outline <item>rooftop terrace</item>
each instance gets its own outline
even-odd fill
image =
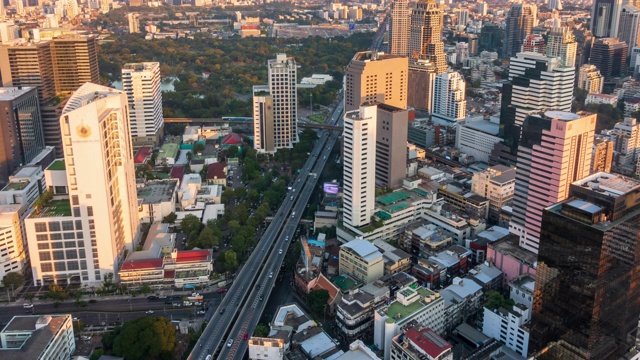
[[[58,159],[49,165],[48,170],[57,171],[65,170],[66,169],[65,165],[65,161],[61,159]]]
[[[58,199],[56,200],[51,200],[42,206],[39,212],[32,212],[30,216],[34,218],[53,217],[72,216],[71,209],[69,199]]]
[[[409,316],[414,313],[425,305],[422,299],[425,297],[429,297],[435,293],[426,288],[422,287],[418,287],[416,290],[420,296],[420,300],[416,301],[405,306],[398,301],[395,301],[390,304],[387,309],[387,314],[389,317],[386,321],[389,323],[397,322]]]
[[[22,182],[12,182],[7,184],[2,190],[3,191],[18,191],[22,190],[28,186],[29,182],[24,182],[20,181]]]

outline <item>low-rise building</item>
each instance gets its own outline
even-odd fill
[[[483,327],[482,331],[486,335],[501,341],[509,348],[515,351],[523,357],[527,358],[528,353],[529,335],[529,331],[526,325],[530,316],[530,309],[521,304],[517,304],[510,310],[503,308],[493,309],[484,308]]]
[[[537,264],[537,254],[527,250],[519,246],[519,239],[515,234],[511,234],[494,243],[487,246],[487,261],[503,272],[503,289],[507,288],[509,282],[525,273],[535,277]]]
[[[314,215],[314,232],[321,228],[329,228],[338,225],[338,212],[330,211],[316,211]]]
[[[382,252],[384,263],[384,274],[393,274],[401,272],[409,272],[411,265],[411,256],[404,251],[395,247],[384,241],[379,239],[379,240],[374,241],[374,245]]]
[[[618,98],[616,96],[597,93],[589,93],[586,98],[585,103],[587,105],[592,104],[601,105],[599,104],[610,105],[616,107],[618,102]]]
[[[427,287],[431,289],[438,289],[447,278],[447,268],[438,261],[431,259],[427,259],[420,257],[416,265],[415,263],[412,268],[412,275],[414,276]]]
[[[500,291],[502,287],[502,280],[503,274],[500,270],[495,267],[488,264],[483,263],[478,265],[474,268],[469,271],[469,275],[468,277],[482,287],[483,292],[492,291]]]
[[[488,162],[491,153],[495,144],[503,140],[498,136],[499,130],[499,119],[495,118],[490,120],[485,119],[481,114],[480,116],[468,117],[463,121],[457,123],[455,146],[468,157],[473,157],[474,161]]]
[[[486,260],[487,250],[488,245],[494,243],[499,240],[509,235],[509,230],[506,228],[498,226],[493,226],[478,234],[475,239],[469,241],[467,247],[471,250],[472,254],[471,259],[473,263],[478,264],[482,263]]]
[[[156,157],[155,166],[173,166],[179,154],[180,148],[179,139],[168,139],[162,146],[159,151]]]
[[[0,205],[25,204],[29,207],[46,189],[46,184],[43,169],[39,166],[24,166],[18,170],[15,174],[9,176],[9,181],[6,185],[0,192]]]
[[[251,337],[248,342],[249,358],[257,360],[268,360],[277,359],[282,360],[284,357],[284,340],[275,338]]]
[[[207,165],[206,180],[207,184],[212,185],[220,185],[225,186],[227,185],[228,167],[226,162],[218,162]]]
[[[482,287],[470,278],[454,278],[452,284],[439,292],[445,303],[445,310],[446,328],[449,332],[458,325],[473,315],[481,309]]]
[[[390,356],[390,360],[453,360],[453,355],[452,346],[432,329],[428,328],[418,329],[414,327],[405,328],[403,333],[393,338]]]
[[[488,220],[496,224],[499,219],[500,209],[504,206],[509,204],[513,198],[515,187],[515,178],[516,172],[515,168],[508,167],[503,165],[495,165],[485,170],[474,173],[472,180],[472,191],[489,200],[489,213]]]
[[[181,210],[193,209],[199,202],[204,204],[209,203],[221,204],[222,189],[222,185],[203,185],[200,175],[191,173],[192,174],[185,174],[178,190],[177,197],[179,205]]]
[[[520,304],[525,306],[526,308],[531,309],[533,308],[533,302],[535,286],[535,278],[528,274],[524,274],[516,278],[509,282],[510,294],[510,299],[514,301],[516,304]],[[527,321],[529,321],[531,317],[531,313],[529,311]]]
[[[361,360],[379,360],[379,357],[365,344],[361,340],[357,340],[349,344],[349,350],[343,354],[333,360],[354,360],[352,359]]]
[[[39,360],[62,359],[70,359],[76,350],[71,314],[67,315],[40,315],[14,316],[0,332],[0,356],[4,360],[15,360],[30,359]]]
[[[441,279],[441,284],[448,284],[450,279],[458,276],[462,276],[466,274],[470,265],[470,260],[471,254],[470,250],[458,245],[453,245],[445,250],[439,252],[434,255],[429,257],[429,259],[438,262],[442,268],[446,269],[446,279]]]
[[[361,282],[366,283],[372,282],[381,277],[384,273],[384,265],[383,256],[373,244],[366,240],[356,239],[345,244],[340,247],[339,275],[346,274]]]
[[[157,180],[146,182],[144,185],[137,188],[139,218],[142,223],[151,223],[162,220],[166,216],[176,211],[176,205],[178,185],[178,180]]]

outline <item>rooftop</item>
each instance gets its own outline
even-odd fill
[[[530,266],[534,266],[537,261],[537,254],[527,250],[519,246],[518,242],[519,242],[517,235],[509,234],[509,235],[494,243],[489,245],[487,245],[495,250],[495,251],[505,255],[510,255],[519,260]]]
[[[20,88],[16,87],[0,87],[0,101],[11,101],[27,93],[33,89],[35,89],[32,87],[24,87]]]
[[[162,145],[161,149],[158,154],[157,158],[159,159],[172,158],[176,158],[178,154],[178,152],[180,148],[179,144],[175,143],[166,143]]]
[[[465,122],[462,126],[477,130],[490,135],[498,135],[499,131],[499,124],[488,120],[482,119],[470,119],[465,121]]]
[[[140,164],[144,163],[146,159],[150,156],[152,152],[152,148],[149,146],[144,146],[140,148],[139,148],[135,154],[134,159],[135,164]]]
[[[629,177],[605,172],[596,173],[571,184],[573,185],[588,188],[615,198],[635,190],[640,189],[640,181]]]
[[[219,162],[215,163],[209,164],[207,168],[206,179],[224,179],[226,178],[226,174],[225,170],[227,167],[227,163],[225,162]]]
[[[421,300],[425,298],[435,294],[435,293],[428,289],[423,287],[419,287],[416,289],[421,299],[413,302],[405,306],[397,300],[392,302],[387,308],[387,314],[389,317],[386,321],[391,323],[399,321],[406,318],[425,306],[426,303]]]
[[[381,52],[373,51],[364,51],[360,52],[357,52],[354,56],[352,60],[353,61],[376,61],[390,59],[401,58],[400,56],[385,54]]]
[[[18,191],[22,190],[28,186],[30,182],[24,181],[20,181],[16,182],[11,182],[6,185],[2,190],[3,191]]]
[[[62,113],[66,114],[88,104],[107,97],[123,93],[115,89],[91,83],[85,83],[76,90],[66,104]]]
[[[149,182],[143,187],[137,189],[137,195],[139,200],[146,204],[156,204],[169,201],[172,201],[174,193],[176,189],[178,181],[176,180],[163,180],[161,181],[157,181]]]
[[[382,256],[382,254],[378,251],[377,247],[370,242],[366,240],[359,239],[355,239],[343,245],[342,244],[342,248],[348,248],[355,252],[359,256],[365,260],[366,262],[370,262]]]
[[[437,358],[452,347],[450,344],[441,337],[433,330],[429,328],[426,328],[420,331],[416,330],[414,327],[405,332],[405,336],[416,346],[433,358]]]
[[[36,359],[40,357],[42,353],[49,344],[53,338],[67,322],[71,322],[71,315],[29,315],[27,316],[14,316],[6,327],[1,332],[5,335],[11,337],[10,333],[30,333],[28,337],[22,341],[12,343],[10,347],[0,348],[0,352],[3,360],[13,360]]]
[[[37,214],[34,210],[29,217],[35,218],[52,217],[71,216],[72,214],[69,199],[56,199],[52,200],[43,205],[43,206]]]
[[[338,276],[333,279],[333,283],[338,286],[341,290],[342,292],[346,292],[356,286],[356,282],[352,279],[346,276]]]
[[[65,165],[65,161],[62,159],[58,159],[51,163],[47,169],[49,170],[56,171],[61,171],[66,169]]]

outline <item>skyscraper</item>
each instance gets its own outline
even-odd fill
[[[269,114],[259,111],[268,109],[260,106],[261,100],[254,96],[254,136],[263,140],[254,143],[254,148],[260,152],[274,152],[281,148],[292,148],[298,142],[297,121],[297,70],[295,60],[283,53],[278,53],[275,59],[268,60],[268,88],[259,86],[262,92],[267,92],[270,98],[271,110]],[[272,129],[271,133],[261,130]]]
[[[628,46],[628,54],[634,46],[640,46],[640,9],[630,4],[625,4],[621,9],[618,31],[618,38],[622,41],[626,42]]]
[[[612,78],[623,74],[625,70],[628,47],[626,43],[614,38],[602,38],[596,40],[591,50],[589,63],[594,65],[599,69],[605,80],[611,80]]]
[[[618,27],[618,22],[620,17],[620,13],[622,5],[622,0],[594,0],[593,5],[591,19],[591,30],[596,38],[605,38],[609,37],[613,38],[617,37]]]
[[[51,52],[52,56],[53,72],[56,86],[55,88],[57,93],[74,91],[86,82],[99,83],[100,79],[98,65],[96,36],[74,35],[55,37],[50,43],[52,48]]]
[[[127,95],[129,107],[129,123],[131,130],[131,134],[134,146],[148,145],[149,144],[157,145],[162,137],[164,121],[163,118],[162,99],[162,95],[160,87],[161,78],[160,73],[160,66],[158,62],[146,62],[144,63],[135,63],[125,64],[122,70],[122,78],[123,90]]]
[[[444,24],[444,13],[441,5],[436,4],[435,0],[419,0],[412,11],[411,15],[409,49],[409,57],[416,59],[424,59],[428,60],[433,64],[436,74],[440,74],[448,70],[446,56],[444,52],[444,44],[442,41],[442,31]]]
[[[561,10],[563,9],[562,2],[561,0],[550,0],[548,4],[548,9],[551,10]]]
[[[579,70],[578,84],[578,88],[585,90],[589,93],[601,93],[603,88],[604,78],[600,73],[600,71],[594,65],[590,64],[586,64],[581,66]]]
[[[463,77],[457,72],[445,72],[435,77],[432,100],[433,108],[432,118],[434,122],[442,125],[453,126],[459,121],[466,117],[466,102],[465,95],[466,85]]]
[[[542,224],[531,326],[531,348],[539,349],[550,342],[562,340],[582,351],[587,359],[618,359],[633,346],[640,313],[640,252],[640,201],[640,182],[620,175],[600,172],[570,184],[569,198],[545,209],[542,215]]]
[[[377,118],[377,106],[365,104],[357,110],[345,112],[343,140],[344,148],[344,166],[343,170],[344,186],[343,196],[344,200],[343,218],[345,226],[356,228],[370,223],[375,207],[376,140]]]
[[[377,125],[376,132],[376,154],[375,158],[376,170],[376,185],[389,187],[394,189],[402,186],[402,180],[406,177],[407,169],[406,165],[407,161],[407,152],[408,114],[407,110],[383,104],[377,104],[377,110],[376,121]]]
[[[390,49],[389,53],[392,55],[405,56],[409,56],[409,39],[410,29],[411,11],[408,6],[409,4],[407,0],[397,0],[392,3],[391,12],[391,25],[389,31],[389,41]]]
[[[548,36],[548,41],[546,47],[546,54],[550,57],[559,57],[562,61],[562,65],[567,66],[575,67],[576,63],[577,43],[573,34],[570,28],[561,26],[560,20],[556,16],[554,19],[554,25]]]
[[[347,67],[346,73],[345,96],[345,111],[357,110],[363,103],[382,103],[403,109],[407,108],[408,59],[400,56],[379,54],[375,51],[366,51],[356,53]]]
[[[19,42],[14,44],[0,45],[0,76],[2,76],[2,86],[7,87],[35,87],[38,92],[39,100],[48,100],[56,96],[56,91],[51,56],[51,46],[49,42],[33,43],[25,43]]]
[[[432,112],[432,93],[436,75],[435,68],[432,63],[427,60],[418,59],[409,63],[408,70],[409,75],[408,79],[407,98],[407,105],[414,108]]]
[[[6,88],[0,87],[0,133],[0,184],[5,184],[11,174],[21,166],[25,165],[35,158],[45,146],[43,137],[37,92],[35,88],[28,87],[22,88]]]
[[[528,115],[523,124],[523,135],[518,148],[515,193],[513,203],[513,214],[510,224],[510,231],[520,237],[519,246],[538,254],[542,211],[545,207],[567,198],[570,184],[590,174],[593,142],[595,133],[596,115],[583,113],[577,114],[561,111],[541,111]]]
[[[49,166],[48,171],[58,171],[64,174],[51,177],[47,184],[56,198],[31,215],[25,220],[34,284],[50,280],[62,283],[77,281],[92,284],[100,284],[108,273],[117,274],[127,251],[133,251],[138,231],[138,213],[135,174],[130,133],[128,125],[127,97],[123,92],[95,84],[87,83],[79,88],[69,100],[63,111],[60,123],[64,149],[64,160],[58,160]],[[58,250],[61,244],[58,239],[64,239],[64,250]]]
[[[506,18],[505,39],[503,53],[504,57],[509,57],[513,56],[520,51],[523,41],[527,35],[531,34],[536,18],[536,12],[533,7],[533,5],[527,4],[519,4],[512,4]]]
[[[140,31],[140,25],[139,14],[137,13],[128,13],[127,16],[129,29],[129,33],[139,33]]]

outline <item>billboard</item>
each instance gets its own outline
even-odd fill
[[[332,194],[337,195],[339,192],[339,187],[338,183],[324,183],[323,185],[323,189],[326,194]]]

